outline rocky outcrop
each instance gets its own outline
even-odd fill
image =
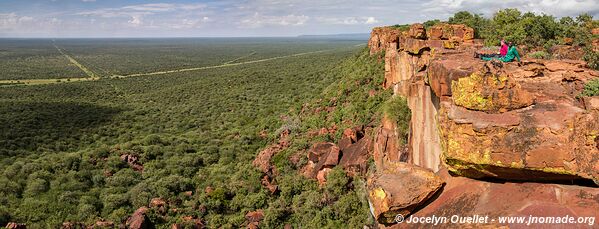
[[[168,203],[162,198],[153,198],[150,200],[149,207],[156,210],[159,214],[163,215],[167,213],[168,209]]]
[[[394,125],[384,120],[375,138],[374,155],[376,165],[381,168],[384,161],[396,162],[401,160],[425,167],[436,171],[442,164],[437,158],[443,158],[450,169],[454,172],[477,178],[488,177],[527,180],[598,179],[593,169],[599,166],[591,140],[597,135],[592,130],[598,116],[593,109],[585,109],[585,103],[592,107],[591,99],[583,97],[582,102],[575,98],[588,80],[599,76],[598,72],[586,68],[584,62],[575,60],[526,60],[521,63],[489,63],[472,58],[473,47],[465,41],[473,41],[472,30],[464,26],[441,24],[431,27],[424,35],[422,25],[411,25],[409,32],[400,35],[399,44],[387,46],[385,57],[385,88],[393,88],[395,94],[406,97],[412,110],[411,131],[407,149],[403,149],[394,135]],[[450,48],[431,45],[437,39],[455,42],[456,46]],[[409,152],[407,158],[401,155]]]
[[[143,172],[143,165],[139,163],[138,156],[134,154],[130,153],[125,153],[120,156],[121,161],[122,161],[128,164],[132,169],[136,171]]]
[[[26,224],[22,224],[13,222],[9,222],[5,227],[8,229],[27,229]]]
[[[287,128],[279,134],[278,142],[271,145],[259,152],[253,162],[253,165],[261,170],[264,174],[264,175],[261,181],[262,185],[266,188],[273,194],[278,191],[278,187],[274,179],[278,172],[274,166],[271,162],[272,157],[276,154],[285,149],[289,146],[289,138],[290,132]]]
[[[454,87],[453,101],[442,102],[439,118],[441,136],[443,140],[445,162],[451,171],[461,175],[477,178],[490,177],[509,180],[526,180],[533,181],[591,179],[598,183],[599,177],[595,171],[599,166],[599,159],[595,155],[599,153],[592,143],[598,133],[599,113],[592,109],[586,110],[575,97],[587,81],[597,76],[597,72],[584,68],[584,64],[577,61],[537,61],[524,63],[520,66],[510,64],[502,69],[508,81],[516,80],[514,88],[521,92],[505,92],[501,108],[504,113],[494,114],[499,109],[482,109],[463,102],[458,102]],[[471,90],[463,94],[476,104],[476,98],[482,104],[490,105],[484,98],[478,98],[481,90]],[[454,80],[454,86],[464,80],[473,77]],[[502,97],[501,92],[492,92],[493,96]],[[536,103],[531,106],[531,95],[535,97]],[[470,82],[466,81],[465,85],[474,85]],[[493,89],[493,85],[485,87]]]
[[[375,134],[373,156],[377,172],[368,182],[373,214],[379,223],[387,224],[406,205],[401,199],[387,198],[407,193],[402,186],[414,171],[397,177],[388,171],[399,162],[432,170],[443,177],[425,176],[414,200],[419,204],[432,202],[418,211],[403,211],[404,216],[414,214],[418,216],[446,214],[472,214],[505,215],[573,213],[570,215],[589,216],[592,212],[582,209],[584,205],[593,206],[597,189],[592,187],[566,186],[558,184],[599,185],[599,99],[592,97],[577,97],[587,81],[599,77],[599,72],[587,68],[585,63],[566,52],[557,60],[524,60],[519,63],[486,62],[472,57],[481,42],[473,38],[474,30],[462,25],[439,24],[426,30],[424,35],[422,25],[412,25],[409,30],[399,34],[398,43],[392,42],[385,46],[385,80],[382,86],[407,99],[411,111],[410,132],[406,145],[398,136],[396,124],[384,117]],[[448,183],[436,200],[430,199],[430,183],[438,179]],[[507,200],[511,194],[523,201],[515,206],[493,200],[498,196]],[[523,182],[547,182],[560,184],[510,183],[514,181]],[[376,36],[385,38],[384,30],[378,30]],[[499,180],[506,183],[490,183],[486,179]],[[371,49],[371,53],[383,50],[379,46]],[[577,192],[591,194],[574,197]],[[387,182],[388,187],[380,189]]]
[[[253,162],[253,165],[261,170],[263,173],[268,174],[272,173],[273,167],[270,161],[273,156],[277,153],[281,151],[289,146],[289,138],[290,130],[283,130],[280,135],[278,142],[260,151]]]
[[[377,27],[372,30],[370,39],[369,40],[368,45],[371,54],[377,53],[385,50],[389,47],[395,45],[396,47],[400,34],[401,36],[402,32],[399,28],[389,27]]]
[[[337,144],[330,142],[318,142],[313,144],[307,152],[308,163],[301,169],[301,173],[306,177],[318,180],[321,185],[325,184],[327,175],[334,167],[339,166],[350,176],[359,175],[365,175],[368,167],[368,163],[372,150],[372,138],[364,133],[371,131],[370,129],[359,126],[352,128],[348,128],[344,130],[341,138]],[[327,129],[327,132],[332,129],[336,129],[336,127]]]
[[[264,214],[263,210],[258,210],[256,211],[248,212],[245,216],[247,226],[245,227],[249,229],[254,229],[259,228],[260,221],[261,222],[264,218]]]
[[[399,214],[406,216],[410,214],[417,208],[421,206],[435,194],[443,186],[443,181],[431,171],[420,167],[405,163],[389,163],[385,169],[380,170],[375,173],[368,179],[369,199],[372,206],[371,210],[377,222],[387,225],[394,223],[395,217]]]
[[[155,228],[154,225],[147,216],[146,214],[148,210],[148,208],[146,207],[142,207],[138,209],[127,219],[126,223],[127,227],[127,228],[134,229],[151,229]]]
[[[319,143],[315,143],[310,149],[307,155],[308,159],[308,163],[304,169],[304,173],[307,177],[316,178],[319,173],[323,176],[325,172],[321,172],[326,169],[330,169],[337,165],[339,161],[340,155],[340,149],[336,144],[328,142],[323,142]]]

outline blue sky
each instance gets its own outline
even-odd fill
[[[373,26],[410,23],[434,19],[444,20],[457,11],[466,10],[491,16],[496,10],[509,7],[539,13],[547,13],[556,16],[575,16],[581,13],[589,13],[595,17],[599,17],[599,0],[412,0],[397,1],[385,0],[194,0],[165,1],[157,0],[146,1],[134,0],[0,0],[0,37],[194,37],[217,36],[291,36],[309,34],[368,33]]]

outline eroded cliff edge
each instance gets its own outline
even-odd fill
[[[420,24],[414,24],[408,30],[392,27],[380,27],[373,30],[368,44],[372,55],[384,51],[385,79],[383,87],[393,91],[394,96],[405,96],[411,111],[410,133],[405,140],[399,139],[394,122],[387,121],[393,117],[384,117],[375,137],[373,156],[377,170],[369,179],[368,183],[373,214],[379,223],[392,226],[396,214],[423,216],[429,215],[474,214],[494,216],[527,215],[552,216],[598,216],[599,202],[599,147],[599,110],[597,97],[576,98],[586,82],[599,76],[599,72],[586,68],[584,62],[573,60],[524,60],[520,63],[492,63],[473,58],[474,51],[482,47],[482,41],[473,39],[474,31],[466,26],[441,24],[426,29]],[[401,142],[407,142],[405,148]]]

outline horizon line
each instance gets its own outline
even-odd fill
[[[33,36],[10,36],[4,37],[0,36],[0,39],[160,39],[191,38],[296,38],[314,36],[331,36],[354,35],[361,35],[370,34],[370,32],[365,32],[363,33],[349,33],[327,34],[310,34],[298,35],[294,35],[268,36],[116,36],[112,37],[108,36],[93,36],[85,37],[87,36],[75,37],[59,37],[41,36],[37,37]]]

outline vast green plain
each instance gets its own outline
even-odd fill
[[[166,228],[188,216],[201,220],[210,228],[237,228],[244,225],[246,212],[263,209],[265,213],[263,227],[276,228],[288,224],[305,227],[338,227],[344,225],[360,227],[369,221],[361,180],[349,178],[342,171],[335,171],[324,188],[298,174],[298,166],[289,162],[288,155],[307,149],[311,143],[302,133],[336,123],[340,126],[369,123],[388,94],[378,92],[376,96],[368,96],[368,92],[382,83],[382,63],[366,53],[364,41],[311,39],[209,39],[17,40],[0,40],[1,80],[43,79],[53,84],[0,86],[0,226],[10,221],[27,223],[30,228],[55,228],[67,221],[91,224],[104,219],[120,224],[139,207],[148,205],[151,198],[163,198],[170,204],[167,213],[150,211],[150,219],[160,227]],[[279,132],[289,129],[296,138],[289,149],[281,153],[274,161],[281,175],[276,178],[281,192],[272,194],[260,184],[263,174],[252,165],[255,155],[262,149],[277,139]],[[312,104],[312,108],[327,106],[332,98],[344,105],[326,117],[319,115],[299,115],[303,104]],[[68,55],[98,76],[97,80],[80,82],[64,80],[69,77],[91,78],[71,62]],[[203,67],[219,67],[136,77],[116,78],[111,76]],[[143,171],[128,164],[119,157],[124,154],[137,156]],[[327,136],[319,140],[333,140],[339,136]]]

